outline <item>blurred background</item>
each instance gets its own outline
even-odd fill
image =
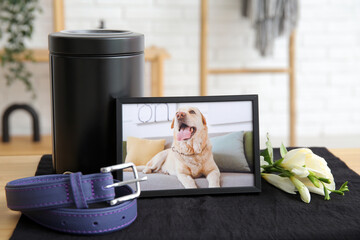
[[[249,94],[259,94],[260,134],[261,147],[264,146],[266,132],[270,133],[275,147],[283,141],[285,145],[308,146],[323,146],[331,148],[360,148],[360,2],[356,0],[304,0],[298,1],[298,8],[289,10],[293,14],[290,21],[295,27],[289,26],[282,36],[275,37],[272,48],[272,37],[265,56],[256,47],[261,28],[256,28],[256,20],[249,12],[249,6],[240,0],[207,0],[70,0],[59,1],[39,0],[36,5],[42,9],[34,12],[33,31],[31,38],[25,40],[25,49],[32,49],[35,62],[26,62],[25,66],[32,73],[31,82],[37,98],[33,98],[33,92],[27,91],[23,81],[15,81],[11,86],[7,86],[3,67],[0,67],[0,114],[9,106],[16,103],[26,103],[33,107],[39,116],[42,141],[49,141],[51,132],[51,108],[49,66],[47,55],[47,35],[55,30],[92,29],[96,28],[125,29],[145,34],[146,60],[146,96],[175,96]],[[10,117],[10,132],[14,142],[18,139],[32,135],[31,117],[24,111],[15,111]],[[7,44],[4,34],[0,39],[0,50]],[[290,108],[293,112],[292,124],[290,120]],[[292,77],[294,86],[288,86]],[[210,69],[220,69],[217,73]],[[290,133],[294,139],[290,143]]]

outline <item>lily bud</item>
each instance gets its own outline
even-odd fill
[[[306,202],[304,203],[309,203],[311,200],[311,198],[309,190],[300,180],[293,176],[291,176],[290,179],[297,189],[299,191],[302,201]]]
[[[263,156],[260,156],[260,166],[269,165],[269,163],[265,161]],[[261,168],[261,172],[265,171],[263,170],[265,169]]]
[[[273,174],[270,174],[262,173],[262,177],[268,182],[278,188],[288,193],[292,194],[296,194],[295,190],[297,189],[295,187],[291,180],[287,177],[281,177],[277,175]]]

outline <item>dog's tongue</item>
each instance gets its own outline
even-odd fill
[[[181,128],[178,134],[177,135],[177,139],[178,141],[182,141],[186,139],[189,139],[191,136],[191,132],[190,127],[184,127],[186,128]]]

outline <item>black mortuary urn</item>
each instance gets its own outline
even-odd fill
[[[62,173],[66,171],[89,173],[98,172],[101,167],[117,164],[116,155],[117,148],[116,133],[115,97],[138,97],[143,95],[144,53],[144,35],[128,31],[112,30],[77,30],[75,31],[65,31],[49,34],[50,71],[52,98],[52,113],[53,157],[56,173]]]

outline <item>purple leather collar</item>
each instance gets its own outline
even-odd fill
[[[137,218],[137,205],[136,198],[140,193],[140,185],[138,177],[135,166],[129,163],[101,169],[102,173],[83,175],[80,172],[68,174],[61,174],[31,177],[15,180],[8,183],[5,188],[8,207],[13,210],[20,211],[34,221],[46,227],[59,231],[76,234],[100,234],[115,231],[123,228],[131,224]],[[135,179],[125,182],[114,181],[111,171],[128,167],[132,167],[134,171],[134,175]],[[137,188],[135,193],[126,183],[136,183]],[[108,201],[110,201],[110,207]]]

